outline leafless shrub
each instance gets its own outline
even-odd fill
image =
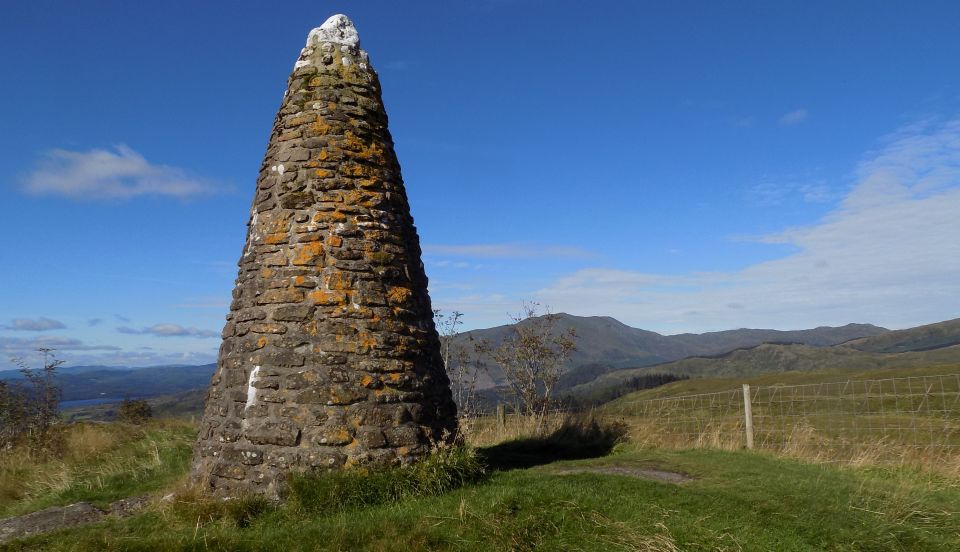
[[[52,349],[42,348],[37,350],[43,355],[43,367],[40,371],[32,369],[20,358],[11,359],[19,367],[24,376],[24,382],[0,382],[0,448],[8,449],[25,440],[33,450],[49,450],[56,448],[50,437],[52,427],[60,421],[59,412],[61,389],[56,380],[56,369],[64,362],[55,358]]]
[[[513,323],[509,334],[498,346],[487,351],[496,363],[501,367],[510,391],[514,396],[520,410],[535,419],[537,431],[542,430],[545,417],[551,405],[553,393],[562,373],[564,363],[576,349],[575,342],[576,334],[573,328],[560,332],[556,327],[559,317],[535,302],[523,303],[521,314],[511,315]]]

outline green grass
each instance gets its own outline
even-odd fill
[[[317,516],[297,516],[284,509],[269,510],[243,523],[228,517],[201,527],[155,511],[128,521],[114,521],[27,542],[22,549],[77,550],[374,550],[699,550],[956,550],[960,545],[956,522],[960,503],[960,490],[946,482],[933,480],[912,472],[848,470],[807,465],[757,454],[710,451],[661,452],[632,451],[597,460],[563,462],[531,469],[494,473],[488,481],[444,494]],[[680,485],[605,474],[557,474],[559,467],[586,468],[611,465],[678,470],[698,478]]]
[[[179,422],[155,422],[142,426],[115,424],[72,424],[61,429],[57,438],[62,440],[60,456],[54,457],[36,456],[25,450],[6,451],[0,458],[0,517],[22,514],[51,506],[65,505],[81,501],[91,501],[101,506],[125,497],[145,494],[169,487],[182,478],[190,461],[192,445],[196,431],[191,425]]]
[[[960,480],[906,468],[850,468],[814,465],[757,452],[704,450],[651,450],[620,442],[610,454],[596,443],[620,441],[619,430],[594,432],[595,442],[577,440],[569,428],[547,438],[519,440],[478,451],[489,468],[480,478],[468,452],[461,450],[421,468],[339,474],[327,480],[307,478],[285,503],[273,504],[253,498],[214,502],[183,494],[174,504],[158,505],[132,519],[118,519],[7,545],[0,550],[402,550],[775,550],[779,551],[820,550],[880,551],[960,549]],[[613,467],[623,470],[656,469],[686,474],[694,479],[677,484],[601,472]],[[568,456],[607,455],[551,462],[566,446]],[[442,484],[419,486],[443,476]]]

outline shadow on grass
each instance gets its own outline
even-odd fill
[[[605,456],[611,452],[615,445],[626,439],[627,429],[624,424],[601,422],[592,418],[568,418],[560,427],[551,433],[540,437],[528,437],[477,449],[477,455],[490,471],[502,471],[527,468],[551,463],[555,461],[594,458]]]

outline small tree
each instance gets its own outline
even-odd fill
[[[17,358],[12,359],[24,375],[26,384],[6,384],[0,390],[0,407],[9,410],[0,415],[0,435],[5,440],[1,443],[8,446],[25,436],[29,438],[31,446],[36,449],[47,449],[52,447],[49,441],[50,430],[59,420],[59,409],[62,392],[56,380],[56,369],[65,362],[57,359],[52,348],[41,348],[37,349],[43,356],[43,368],[38,371],[30,368],[23,359]]]
[[[536,432],[540,431],[553,397],[553,393],[562,373],[564,363],[576,349],[575,344],[576,334],[573,328],[560,332],[556,327],[559,317],[544,308],[542,316],[540,303],[524,303],[520,314],[510,316],[514,323],[510,333],[490,354],[494,360],[501,368],[511,391],[523,412],[534,417],[536,421]]]
[[[135,399],[125,398],[119,405],[117,413],[117,419],[123,422],[135,424],[141,424],[145,422],[153,416],[152,409],[149,403],[143,399]]]
[[[475,396],[478,374],[478,370],[472,361],[471,355],[467,349],[459,340],[460,333],[459,329],[462,324],[463,313],[455,311],[448,315],[444,315],[440,309],[434,309],[434,318],[441,342],[441,356],[449,379],[454,400],[458,407],[458,415],[461,427],[469,423],[470,418],[474,415],[475,404]]]
[[[17,442],[24,433],[27,423],[28,413],[27,406],[28,402],[22,385],[10,384],[4,381],[0,381],[0,449],[9,449]]]

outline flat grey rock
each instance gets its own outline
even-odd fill
[[[53,507],[21,516],[0,520],[0,543],[5,543],[15,539],[49,532],[61,529],[98,521],[104,517],[105,512],[88,502],[81,502],[63,507]]]

